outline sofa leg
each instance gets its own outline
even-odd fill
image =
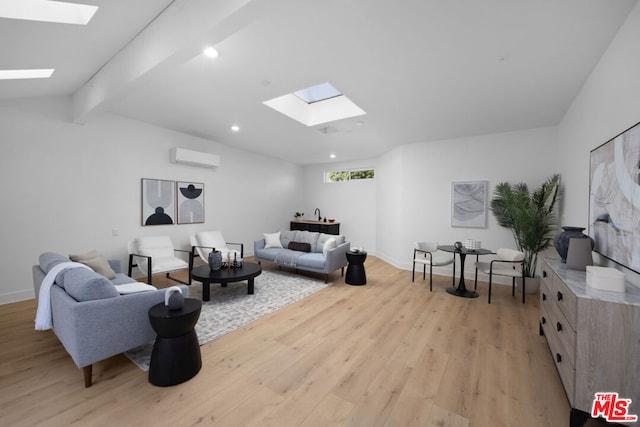
[[[328,283],[329,274],[325,274],[325,284]]]
[[[90,387],[92,384],[92,365],[88,365],[83,368],[84,380],[85,387]]]

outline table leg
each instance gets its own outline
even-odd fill
[[[253,277],[248,279],[248,294],[254,294],[254,279]]]
[[[209,301],[210,299],[210,282],[203,282],[203,301]]]
[[[458,252],[460,259],[460,268],[461,274],[459,282],[458,287],[451,287],[446,289],[447,293],[457,296],[461,297],[470,298],[476,298],[479,296],[478,292],[472,291],[467,290],[464,279],[464,268],[466,253],[462,252]]]

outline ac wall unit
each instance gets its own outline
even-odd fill
[[[218,155],[209,153],[194,151],[176,147],[171,149],[171,161],[175,163],[214,168],[220,166],[220,156]]]

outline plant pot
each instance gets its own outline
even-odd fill
[[[525,294],[533,294],[537,293],[540,287],[540,283],[541,279],[538,275],[534,277],[525,277]],[[516,287],[522,287],[522,278],[516,278]]]

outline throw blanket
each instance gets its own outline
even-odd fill
[[[56,265],[47,273],[42,282],[39,292],[38,304],[35,322],[35,330],[47,330],[52,328],[52,318],[51,309],[50,290],[58,274],[67,269],[72,268],[86,268],[91,269],[87,265],[75,262],[63,262]]]
[[[297,261],[300,256],[305,253],[297,251],[289,250],[281,250],[276,256],[274,260],[277,264],[282,266],[295,268],[297,265]]]

